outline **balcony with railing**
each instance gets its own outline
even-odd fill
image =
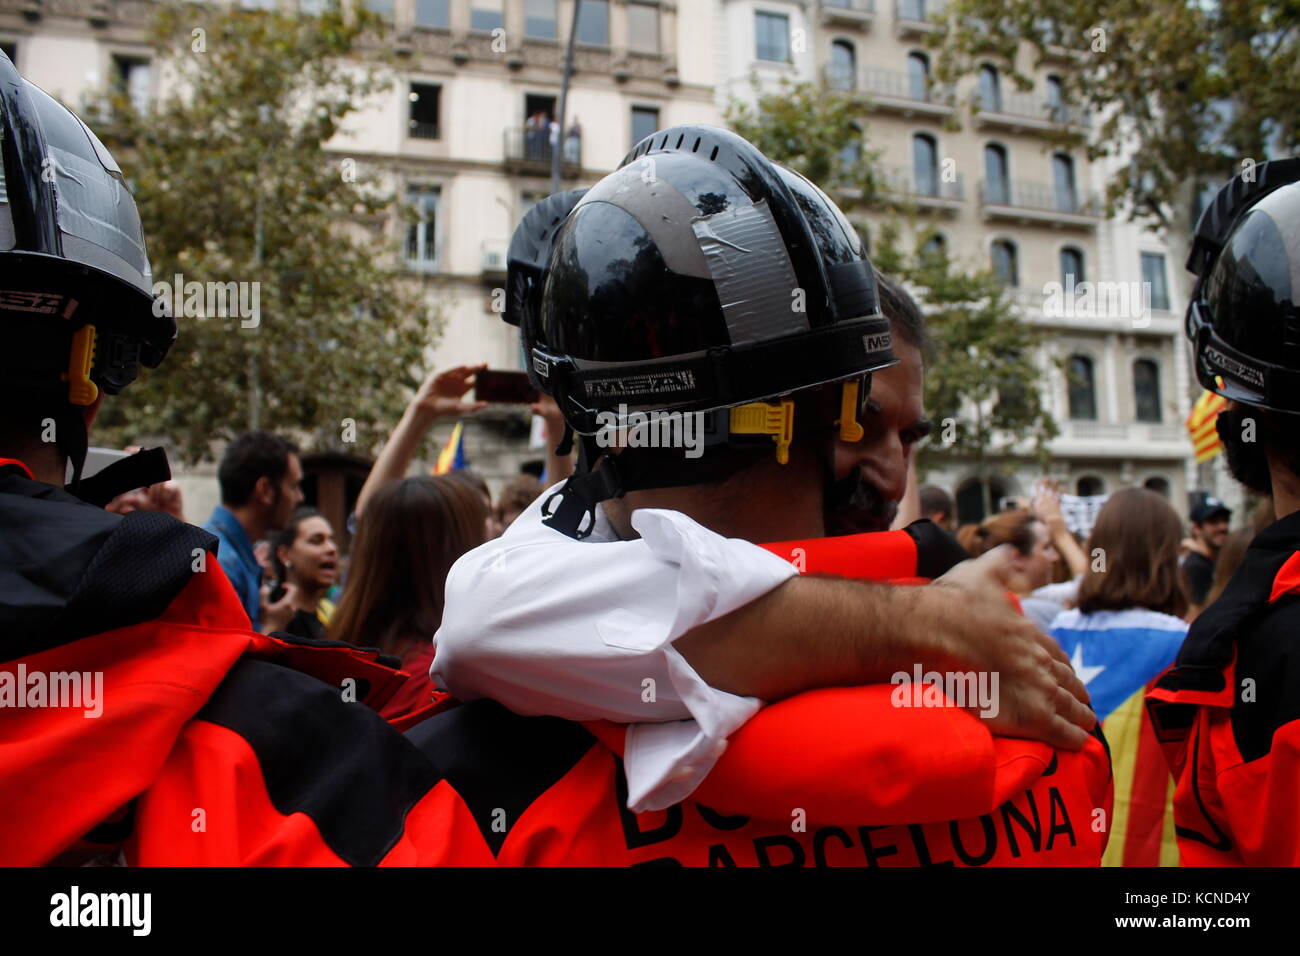
[[[944,13],[947,5],[946,0],[895,0],[895,35],[901,39],[917,39],[938,30],[934,19]]]
[[[908,166],[878,166],[878,189],[885,200],[897,203],[910,203],[922,208],[951,212],[960,210],[964,199],[964,188],[961,174],[946,182],[938,170],[918,171]]]
[[[1043,224],[1052,226],[1091,229],[1097,226],[1101,218],[1100,205],[1092,194],[1084,190],[1016,180],[982,180],[980,186],[981,211],[985,219],[1009,221],[1021,224]]]
[[[870,97],[872,109],[906,116],[922,116],[946,118],[955,112],[955,93],[951,86],[935,83],[901,71],[873,68],[864,69],[851,77],[845,71],[828,68],[827,83],[834,89],[851,88],[865,93]]]
[[[1052,443],[1052,454],[1085,457],[1112,458],[1121,457],[1181,457],[1187,454],[1190,447],[1184,427],[1174,422],[1109,422],[1067,419],[1059,422],[1060,434]]]
[[[554,147],[551,142],[549,130],[514,127],[508,127],[503,131],[504,145],[504,161],[508,171],[515,174],[536,175],[549,175],[552,164]],[[579,176],[581,169],[581,137],[566,138],[561,158],[561,175],[567,178]]]
[[[1084,110],[1068,107],[1035,92],[1002,92],[992,104],[977,97],[975,105],[975,120],[978,127],[1004,129],[1014,132],[1058,130],[1064,127],[1071,127],[1081,131],[1090,128],[1089,114]]]
[[[823,26],[869,28],[874,20],[875,14],[875,0],[819,0],[820,21]]]

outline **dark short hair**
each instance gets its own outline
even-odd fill
[[[222,504],[240,506],[248,502],[259,479],[265,476],[277,485],[288,471],[290,455],[297,454],[297,448],[291,441],[273,433],[262,431],[254,431],[241,434],[229,444],[220,462],[218,473]]]
[[[876,269],[875,274],[881,311],[890,322],[893,332],[905,342],[921,352],[923,361],[927,360],[932,347],[921,310],[909,293],[901,286]]]
[[[936,512],[940,513],[946,518],[951,516],[953,511],[953,501],[949,494],[941,488],[933,485],[926,485],[919,489],[920,507],[923,517]]]

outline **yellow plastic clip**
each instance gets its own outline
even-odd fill
[[[95,326],[87,324],[74,333],[70,354],[68,372],[61,377],[69,383],[69,403],[80,406],[87,406],[93,403],[99,394],[97,385],[89,379],[92,366],[97,334]]]
[[[859,380],[855,379],[850,381],[846,381],[842,384],[840,416],[838,421],[839,429],[839,437],[841,441],[852,443],[860,441],[864,435],[864,431],[858,419],[858,400],[860,385]]]
[[[732,407],[730,417],[730,432],[736,434],[770,434],[776,443],[776,458],[779,464],[788,463],[789,449],[793,435],[794,401],[786,399],[777,404],[758,402]]]

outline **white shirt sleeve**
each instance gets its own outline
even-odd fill
[[[629,790],[628,806],[636,812],[667,807],[686,797],[705,777],[725,747],[726,738],[760,708],[759,700],[727,694],[705,683],[671,644],[687,631],[753,601],[797,573],[793,565],[747,541],[723,538],[673,510],[642,509],[631,518],[640,540],[618,541],[601,513],[590,538],[576,541],[540,523],[544,493],[502,536],[460,557],[447,577],[444,613],[430,678],[463,700],[490,697],[522,715],[553,715],[575,720],[605,719],[630,725],[624,757]]]

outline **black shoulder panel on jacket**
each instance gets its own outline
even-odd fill
[[[215,552],[216,536],[160,512],[138,511],[119,517],[87,504],[50,485],[8,473],[0,477],[0,636],[0,660],[10,660],[110,630],[158,618],[193,576],[194,550]]]
[[[933,579],[941,576],[957,564],[971,557],[952,535],[928,519],[919,519],[906,526],[905,530],[914,539],[917,550],[917,576]]]
[[[407,731],[406,736],[421,749],[464,800],[494,854],[499,853],[511,827],[535,800],[567,774],[590,749],[596,740],[581,724],[553,717],[520,717],[491,700],[478,700],[439,714]],[[497,810],[505,811],[504,828]]]
[[[377,865],[400,838],[408,811],[441,779],[435,769],[413,745],[365,704],[344,702],[340,689],[281,665],[244,657],[235,665],[196,718],[233,730],[247,741],[256,753],[269,797],[279,813],[287,815],[301,811],[314,821],[328,847],[353,866]]]
[[[1300,718],[1300,596],[1283,597],[1246,622],[1248,629],[1238,637],[1238,654],[1235,671],[1235,699],[1232,711],[1232,726],[1236,745],[1247,762],[1269,754],[1274,732],[1284,725]]]

